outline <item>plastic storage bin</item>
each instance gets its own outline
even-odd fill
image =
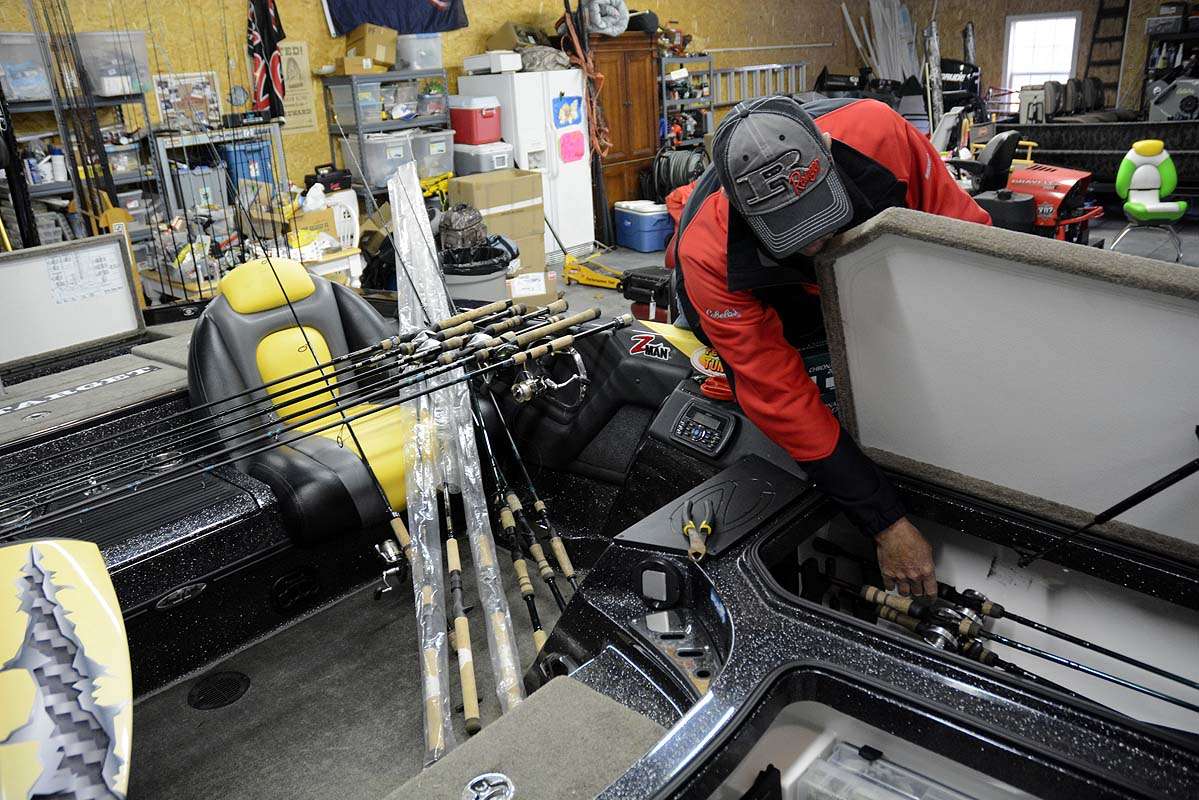
[[[49,79],[43,64],[40,50],[34,33],[0,32],[0,82],[8,102],[47,100],[51,96]]]
[[[455,163],[453,146],[455,131],[451,130],[419,131],[412,134],[412,148],[418,175],[422,179],[430,178],[454,171]]]
[[[388,180],[400,165],[413,159],[411,134],[404,132],[399,133],[375,134],[364,136],[365,150],[362,154],[358,152],[358,143],[355,137],[341,139],[344,165],[361,183],[368,183],[363,173],[370,177],[369,184],[372,188],[386,186]]]
[[[172,166],[170,172],[176,185],[180,207],[192,209],[202,206],[214,206],[221,207],[229,204],[226,188],[228,180],[227,169],[223,163],[215,167],[205,166],[194,166],[190,170],[186,164],[177,163]]]
[[[273,184],[272,154],[270,141],[247,141],[220,145],[219,150],[221,157],[228,169],[231,180],[235,189],[242,178],[263,182]]]
[[[81,55],[91,81],[93,92],[101,96],[117,96],[143,93],[151,89],[149,62],[145,31],[130,30],[126,31],[94,31],[77,33]]]
[[[420,94],[418,104],[418,116],[432,116],[445,114],[447,111],[447,96],[443,94]]]
[[[449,100],[451,124],[457,133],[456,142],[462,144],[482,145],[501,140],[500,107],[498,99],[493,96],[472,97],[461,95],[450,95]]]
[[[329,86],[335,119],[342,125],[353,125],[355,121],[355,105],[363,123],[380,121],[383,105],[382,86],[380,82],[359,83],[356,87],[348,83]]]
[[[104,147],[109,163],[110,171],[114,174],[125,174],[138,172],[140,168],[139,156],[140,144],[135,142],[129,144],[119,145],[107,143]]]
[[[421,34],[401,34],[397,36],[396,57],[395,70],[418,70],[441,69],[443,65],[441,34],[435,33],[423,33]]]
[[[674,224],[665,206],[647,201],[620,201],[615,204],[616,229],[616,238],[619,245],[643,252],[652,252],[664,250],[674,231]]]
[[[454,143],[454,171],[456,175],[469,175],[511,168],[513,164],[513,145],[502,141],[479,145]]]

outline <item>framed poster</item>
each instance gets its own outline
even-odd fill
[[[308,44],[302,41],[285,40],[279,44],[286,94],[284,105],[286,123],[282,128],[283,134],[309,132],[317,130],[316,114],[316,101],[309,61]]]
[[[221,127],[221,111],[219,82],[215,71],[159,74],[154,76],[155,93],[160,119],[166,127],[183,132],[198,132]]]

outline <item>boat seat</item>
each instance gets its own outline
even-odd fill
[[[375,343],[394,334],[380,314],[349,288],[309,274],[299,262],[282,259],[247,261],[220,280],[220,295],[208,305],[193,330],[188,360],[189,396],[194,406],[223,398]],[[385,522],[390,515],[353,440],[343,426],[238,461],[238,469],[269,485],[277,496],[288,532],[300,542],[311,543]],[[408,409],[393,407],[359,420],[352,427],[394,510],[405,506],[406,446],[414,419]],[[328,391],[281,407],[276,414],[292,418],[286,423],[311,432],[337,419],[318,415],[334,410],[332,405],[319,405],[358,387],[343,374]],[[256,393],[255,398],[271,399],[273,406],[318,391],[318,385],[290,388],[318,376],[316,372]],[[222,429],[223,435],[244,431],[276,416],[265,412],[252,419]],[[359,403],[346,410],[349,416],[365,410],[371,405]],[[244,396],[207,413],[248,402]],[[304,328],[297,328],[288,300]],[[248,415],[246,410],[229,415],[233,420]]]
[[[1184,215],[1188,207],[1187,201],[1165,199],[1177,189],[1178,175],[1173,161],[1162,140],[1145,140],[1134,143],[1120,164],[1116,180],[1116,192],[1124,201],[1123,209],[1129,221],[1110,247],[1114,251],[1128,233],[1137,228],[1160,229],[1168,235],[1174,247],[1176,263],[1182,259],[1181,243],[1171,224]]]

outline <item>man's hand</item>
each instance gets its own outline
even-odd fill
[[[887,589],[897,588],[900,595],[922,595],[937,596],[937,584],[931,546],[919,531],[905,517],[900,519],[875,536],[878,561]]]

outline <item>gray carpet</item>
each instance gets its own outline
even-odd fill
[[[386,800],[458,800],[472,780],[486,773],[499,773],[510,779],[520,800],[580,800],[592,798],[658,742],[665,728],[569,677],[556,678],[499,721],[391,794]]]
[[[140,800],[262,799],[378,800],[421,770],[423,755],[422,706],[410,583],[402,597],[390,594],[376,603],[372,585],[215,666],[213,670],[239,670],[251,676],[251,687],[242,699],[220,710],[196,711],[187,705],[187,695],[194,681],[185,681],[141,702],[135,707],[131,797]],[[470,620],[484,725],[499,718],[482,619],[474,612]],[[501,553],[522,666],[526,670],[534,657],[527,611],[512,583],[510,561]],[[547,632],[558,619],[558,611],[544,585],[539,583],[537,603]],[[474,602],[473,567],[464,564],[467,603]],[[450,656],[455,708],[461,707],[456,660]],[[467,740],[460,712],[454,712],[455,729],[459,742]]]

